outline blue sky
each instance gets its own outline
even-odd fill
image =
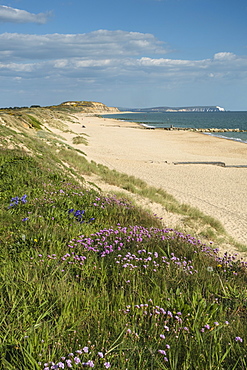
[[[218,105],[228,110],[247,110],[247,0],[41,0],[0,0],[0,107],[19,106],[38,104],[42,106],[56,104],[70,100],[87,100],[98,101],[110,106],[127,107]]]

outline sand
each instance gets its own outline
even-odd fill
[[[123,122],[112,119],[106,119],[84,114],[76,114],[80,124],[68,123],[74,132],[87,134],[88,146],[78,145],[87,155],[87,159],[103,164],[110,168],[139,178],[153,186],[162,188],[172,195],[179,201],[196,207],[206,214],[214,217],[222,223],[229,235],[233,236],[240,243],[247,245],[247,144],[214,137],[200,133],[185,131],[168,131],[159,129],[153,130],[145,129],[134,123]],[[72,134],[59,133],[65,137],[72,146]],[[225,167],[215,165],[210,162],[223,162]]]

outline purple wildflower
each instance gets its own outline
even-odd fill
[[[27,195],[26,194],[22,196],[20,200],[21,200],[22,203],[26,203],[27,201],[26,197],[27,199]]]
[[[158,352],[163,355],[166,355],[166,351],[164,350],[159,349]]]
[[[74,357],[74,360],[75,364],[79,364],[81,362],[79,357]]]
[[[241,337],[237,336],[236,338],[235,336],[235,341],[238,342],[243,342],[243,339]]]
[[[68,359],[67,361],[66,359],[66,364],[68,368],[72,368],[72,363],[70,359]]]
[[[90,360],[85,364],[90,367],[94,367],[94,362],[91,360]]]

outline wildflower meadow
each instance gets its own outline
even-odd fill
[[[0,170],[1,205],[0,276],[0,370],[29,370],[80,369],[88,368],[126,370],[221,370],[247,369],[247,296],[246,289],[247,279],[246,262],[236,255],[220,255],[217,246],[209,242],[205,244],[196,236],[182,233],[171,228],[164,228],[162,220],[133,204],[130,200],[111,195],[105,195],[56,167],[51,167],[49,157],[34,158],[19,150],[1,149]]]

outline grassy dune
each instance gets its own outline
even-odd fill
[[[94,163],[88,163],[82,151],[76,151],[44,128],[44,119],[54,120],[53,125],[60,124],[66,130],[65,121],[72,117],[49,109],[42,113],[40,109],[26,111],[2,113],[0,161],[1,216],[0,233],[0,285],[0,368],[5,370],[64,369],[80,369],[84,368],[130,370],[172,369],[191,370],[228,369],[247,369],[246,348],[247,339],[246,308],[246,264],[234,256],[218,256],[217,242],[223,234],[222,226],[214,220],[206,218],[195,210],[177,203],[175,199],[157,189],[150,188],[140,180],[116,173]],[[85,181],[82,175],[95,174],[108,183],[113,183],[133,193],[161,202],[171,211],[182,214],[192,226],[199,223],[206,225],[209,234],[215,237],[216,243],[204,243],[195,235],[163,227],[160,219],[138,207],[128,198],[105,195]]]

